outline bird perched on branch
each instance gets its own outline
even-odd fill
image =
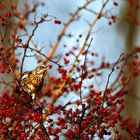
[[[42,66],[38,66],[35,70],[24,72],[21,77],[19,81],[21,87],[24,91],[25,92],[31,95],[32,97],[32,99],[36,99],[36,95],[41,89],[43,85],[44,75],[47,70],[52,68],[52,66],[50,65],[46,66],[44,65],[40,65]]]

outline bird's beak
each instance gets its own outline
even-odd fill
[[[47,66],[41,70],[43,73],[52,68],[52,67],[53,66],[49,65]]]
[[[52,67],[52,65],[47,65],[49,66],[46,66],[45,70],[51,69]]]
[[[44,71],[46,71],[51,68],[48,66],[47,65],[44,69]]]

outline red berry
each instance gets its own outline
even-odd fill
[[[23,48],[27,48],[27,45],[25,44],[21,47]]]
[[[54,23],[57,24],[61,24],[61,21],[57,20],[54,20]]]
[[[118,3],[116,2],[114,2],[114,6],[118,6]]]
[[[51,69],[52,67],[52,65],[48,65],[48,68]]]
[[[11,17],[11,13],[10,12],[6,12],[5,14],[5,18],[6,17],[10,18]]]

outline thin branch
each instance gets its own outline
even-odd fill
[[[13,76],[16,81],[16,84],[19,85],[17,77],[15,73],[12,68],[12,67],[9,62],[6,62],[9,60],[5,61],[5,58],[2,57],[2,55],[0,55],[1,58],[4,62],[9,68]],[[4,55],[6,56],[6,53],[4,49],[2,47]]]
[[[84,67],[86,67],[87,55],[89,49],[93,40],[93,38],[91,38],[90,42],[85,52],[85,57],[84,62],[83,66],[84,64]],[[80,89],[80,98],[82,102],[82,98],[81,87]],[[81,86],[82,84],[83,78],[81,78],[81,82],[80,80]],[[82,76],[84,71],[82,68]]]
[[[43,123],[42,121],[40,124],[44,132],[46,137],[44,137],[48,140],[51,140],[49,136]]]
[[[114,71],[116,65],[120,62],[121,58],[123,55],[123,53],[122,53],[116,62],[113,66],[109,75],[108,76],[107,82],[103,93],[103,99],[102,97],[103,102],[102,105],[103,107],[106,95],[106,90],[108,89],[109,81],[110,83],[110,78],[112,74]]]
[[[45,15],[42,17],[41,17],[40,21],[36,22],[36,25],[33,30],[32,33],[27,41],[26,46],[27,44],[27,48],[25,48],[24,53],[21,64],[20,75],[21,76],[22,75],[24,62],[26,55],[27,50],[29,46],[29,44],[31,40],[35,33],[35,32],[37,29],[39,25],[39,24],[43,23],[45,19],[48,15],[47,13],[46,15]]]
[[[105,7],[109,1],[110,0],[106,0],[106,1],[103,5],[100,11],[97,15],[95,19],[91,25],[88,31],[88,33],[84,42],[84,43],[75,59],[71,67],[66,76],[66,77],[63,82],[60,86],[60,87],[57,92],[55,96],[54,94],[54,98],[52,102],[54,103],[61,95],[61,92],[64,88],[69,77],[71,72],[74,68],[76,64],[76,62],[77,62],[79,57],[83,51],[86,45],[92,30],[95,25],[100,18],[101,15]]]
[[[74,14],[73,13],[71,17],[65,25],[63,29],[58,37],[57,41],[56,41],[51,50],[48,56],[48,58],[50,58],[51,59],[59,44],[61,40],[65,34],[66,31],[69,26],[74,20],[81,10],[82,10],[86,7],[95,0],[90,0],[88,1],[82,6],[78,8]],[[45,62],[46,64],[48,61],[48,59],[46,59]]]
[[[32,50],[43,56],[43,57],[47,59],[51,62],[55,64],[60,68],[60,67],[64,67],[62,66],[55,61],[54,61],[46,56],[45,54],[38,50],[30,47],[27,48],[31,50]]]

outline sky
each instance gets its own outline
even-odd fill
[[[51,45],[55,43],[59,34],[63,28],[65,23],[68,21],[70,17],[70,13],[73,13],[78,9],[76,8],[82,6],[85,2],[85,0],[76,0],[78,1],[72,0],[50,0],[46,1],[46,0],[42,1],[46,4],[44,8],[40,7],[39,8],[36,14],[36,17],[40,17],[40,15],[48,13],[48,15],[55,17],[62,22],[60,25],[56,24],[54,24],[54,19],[48,22],[41,24],[35,33],[34,37],[33,35],[33,40],[39,49],[43,46],[45,47],[42,49],[43,53],[47,55],[51,49]],[[96,24],[88,41],[89,42],[91,37],[93,40],[90,49],[99,54],[99,58],[94,58],[97,66],[98,65],[99,65],[103,59],[112,63],[117,61],[119,57],[125,49],[125,35],[129,30],[128,25],[127,27],[127,22],[124,21],[122,25],[118,29],[119,22],[117,21],[114,25],[114,23],[110,26],[108,25],[109,19],[105,17],[102,17]],[[69,27],[66,32],[66,34],[70,34],[74,37],[70,38],[64,37],[60,43],[60,44],[54,56],[61,57],[59,61],[61,61],[67,50],[64,50],[63,47],[66,43],[67,45],[69,50],[78,43],[76,41],[79,34],[82,34],[82,37],[79,42],[78,46],[81,47],[85,39],[87,32],[88,27],[89,29],[89,23],[93,22],[95,18],[95,15],[85,10],[82,10],[80,14],[79,13],[80,19],[73,22]],[[113,2],[115,1],[110,1],[108,5],[106,7],[104,12],[103,13],[107,15],[105,16],[116,15],[123,11],[122,10],[124,5],[120,2],[120,8],[118,7],[113,8]],[[102,77],[96,79],[95,83],[97,83],[96,87],[100,90],[103,90],[106,84],[106,81],[108,76],[110,72],[110,70],[106,70],[102,73]],[[28,71],[34,69],[38,64],[34,57],[28,57],[25,61],[24,67],[24,71]],[[104,0],[95,0],[95,2],[94,2],[88,6],[88,9],[98,12],[101,8]],[[58,74],[56,70],[56,66],[54,65],[53,64],[53,69],[48,72],[56,77]],[[113,72],[110,82],[114,80],[117,75],[117,71]],[[39,1],[37,0],[35,1],[30,1],[29,3],[31,7],[34,3]],[[30,26],[27,30],[31,33],[32,32],[32,28]],[[34,20],[34,16],[30,16],[30,20]],[[29,51],[29,55],[33,55],[31,54],[34,53]],[[135,43],[136,45],[140,42],[136,41]],[[137,37],[139,38],[139,31]],[[30,46],[32,47],[32,45],[30,42]],[[138,30],[140,29],[137,26]]]
[[[64,26],[64,23],[66,23],[70,17],[68,13],[74,13],[76,10],[78,6],[83,5],[84,2],[85,4],[85,0],[76,1],[74,0],[60,0],[56,0],[50,1],[52,0],[44,1],[46,4],[45,8],[39,8],[38,13],[37,11],[37,16],[39,16],[44,13],[48,13],[48,14],[53,16],[60,20],[63,23],[60,25],[54,25],[53,20],[47,23],[40,25],[35,34],[33,38],[34,42],[37,44],[38,48],[41,48],[44,44],[45,48],[44,47],[43,52],[48,55],[50,48],[50,44],[53,44],[56,40],[58,35],[61,31]],[[109,61],[113,61],[116,60],[122,51],[123,45],[122,41],[118,41],[118,39],[120,40],[117,33],[116,32],[115,25],[109,26],[108,25],[108,19],[104,18],[101,19],[96,25],[91,35],[94,39],[93,44],[95,51],[100,53],[101,54],[105,55],[105,56]],[[91,23],[95,18],[95,16],[89,12],[86,12],[86,10],[84,10],[80,13],[81,19],[82,20],[76,21],[68,28],[67,33],[71,33],[75,37],[73,39],[69,39],[65,38],[61,41],[60,46],[59,48],[63,48],[61,46],[65,44],[67,44],[70,46],[75,45],[75,41],[79,34],[83,34],[83,40],[81,40],[81,46],[83,42],[87,32],[88,26],[87,21]],[[35,68],[37,63],[36,62],[33,58],[27,58],[24,67],[24,71],[33,69]],[[96,1],[88,7],[94,11],[98,11],[101,7],[102,5],[102,1]],[[61,49],[56,49],[58,50],[56,51],[61,53]],[[29,26],[28,30],[31,32],[32,30]],[[110,55],[110,52],[113,53],[113,55]],[[30,62],[32,62],[32,65],[30,65]],[[107,8],[108,8],[110,4],[109,4]]]
[[[129,29],[126,22],[123,22],[123,26],[122,27],[118,29],[118,22],[115,23],[110,26],[108,24],[108,19],[104,17],[102,17],[97,23],[90,36],[91,39],[93,36],[93,41],[90,49],[92,49],[101,56],[98,58],[93,61],[95,61],[97,65],[101,63],[102,59],[106,59],[105,60],[110,62],[111,63],[116,62],[121,54],[124,50],[125,46],[125,33],[127,33]],[[39,16],[44,13],[47,13],[55,17],[63,23],[59,25],[54,24],[53,20],[47,23],[40,25],[38,29],[33,38],[33,40],[37,45],[40,49],[42,45],[45,46],[43,50],[43,53],[48,54],[50,50],[50,44],[54,44],[55,40],[56,42],[57,37],[63,28],[64,27],[64,23],[66,23],[70,17],[69,13],[74,13],[78,7],[84,4],[85,0],[51,0],[47,0],[49,1],[43,0],[46,4],[45,8],[39,8],[39,13],[38,11],[37,16]],[[64,37],[61,42],[55,54],[55,55],[59,56],[61,55],[63,56],[66,50],[63,49],[63,45],[67,43],[69,49],[76,44],[76,40],[80,33],[81,35],[82,33],[82,38],[80,41],[79,46],[82,46],[83,43],[87,33],[87,30],[89,26],[87,22],[92,23],[96,16],[85,10],[83,10],[80,14],[81,19],[71,24],[66,33],[68,34],[72,34],[73,38],[68,38]],[[96,81],[93,81],[97,90],[104,90],[110,70],[105,70],[103,73],[102,77],[96,79]],[[27,58],[24,67],[24,71],[31,70],[35,68],[38,65],[35,59],[31,57],[32,58]],[[94,4],[91,4],[88,8],[94,11],[98,12],[102,6],[103,2],[102,0],[95,0]],[[106,10],[109,9],[109,11],[107,15],[114,13],[115,15],[119,13],[122,9],[123,8],[119,8],[113,9],[112,6],[113,1],[112,1],[107,5]],[[110,83],[116,78],[117,74],[117,72],[113,72],[111,76]],[[49,73],[56,75],[58,74],[54,65],[54,67]],[[73,94],[69,94],[71,95],[67,98],[70,99],[75,99],[79,98],[77,97]],[[66,97],[62,97],[59,101],[64,103],[67,102],[66,98]],[[140,43],[136,40],[135,45],[139,44]],[[85,81],[85,86],[88,82],[90,81]],[[30,27],[29,29],[30,33],[32,30]],[[139,38],[139,34],[138,32],[137,38]]]

